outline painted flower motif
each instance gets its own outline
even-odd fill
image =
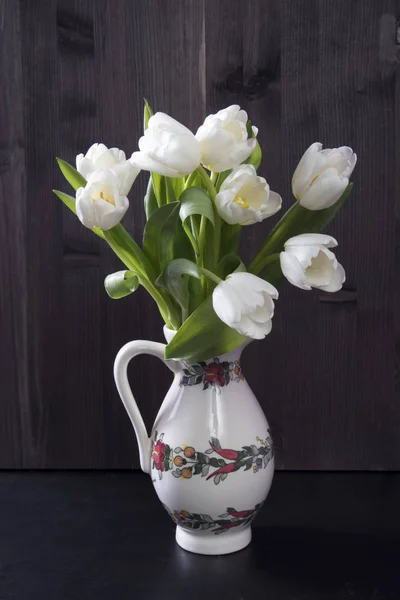
[[[208,481],[212,480],[216,486],[222,482],[231,474],[237,471],[248,471],[252,469],[254,473],[267,467],[274,455],[273,445],[269,430],[268,429],[265,439],[257,437],[258,446],[254,444],[235,449],[222,447],[218,438],[212,437],[209,441],[209,447],[202,452],[197,450],[192,446],[185,445],[173,447],[163,443],[164,433],[154,436],[154,440],[153,463],[153,469],[158,469],[159,479],[163,478],[161,471],[170,472],[175,479],[187,480],[199,475]],[[163,464],[159,466],[161,459]]]
[[[225,370],[222,364],[216,362],[212,362],[207,366],[204,377],[204,381],[206,381],[214,385],[217,383],[222,387],[225,386]]]
[[[249,525],[257,515],[264,503],[261,502],[252,509],[242,510],[237,510],[232,507],[228,507],[224,513],[214,518],[206,514],[189,513],[187,510],[175,510],[171,511],[165,504],[164,507],[176,524],[183,528],[202,530],[211,530],[216,536],[234,527]]]
[[[154,462],[154,465],[157,470],[164,471],[165,465],[164,467],[165,453],[165,443],[164,443],[159,439],[154,446],[153,453],[152,457]]]
[[[214,358],[213,361],[208,364],[204,362],[185,366],[183,370],[184,374],[180,382],[180,386],[190,386],[199,384],[203,384],[203,390],[207,390],[210,386],[219,391],[219,388],[226,386],[232,381],[237,383],[245,379],[244,378],[239,361],[226,361],[220,362],[218,358]]]

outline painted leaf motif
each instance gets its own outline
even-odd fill
[[[256,456],[258,455],[258,448],[254,445],[252,445],[251,448],[253,455]]]
[[[250,469],[251,469],[253,463],[253,459],[252,457],[248,459],[247,458],[245,465],[246,465],[244,470],[246,471]]]
[[[203,477],[208,475],[210,467],[210,465],[206,464],[202,466],[201,475]]]
[[[197,463],[194,468],[193,473],[195,475],[200,474],[202,471],[202,465],[199,463]]]
[[[212,445],[218,449],[221,449],[221,445],[218,439],[213,437],[211,437],[211,441]]]
[[[226,473],[222,473],[221,476],[221,481],[223,481],[227,478],[228,474]]]
[[[246,454],[252,454],[252,448],[249,446],[242,446],[243,450],[244,450],[248,453]]]
[[[177,454],[183,452],[183,449],[180,447],[176,447],[174,450],[175,453]]]
[[[220,467],[218,459],[214,457],[212,457],[209,461],[210,465],[216,468]]]
[[[211,448],[210,448],[204,452],[206,453],[204,454],[211,454],[215,451]]]
[[[172,475],[177,478],[179,478],[181,476],[179,472],[178,474],[177,471],[172,471]]]
[[[210,461],[209,457],[204,454],[206,453],[198,452],[197,453],[197,460],[202,463],[209,463]]]
[[[201,517],[204,521],[206,521],[210,523],[213,523],[213,519],[208,515],[206,515],[202,514]]]
[[[221,479],[221,475],[217,475],[214,479],[214,484],[217,485],[219,484]]]
[[[218,461],[219,466],[222,467],[226,466],[226,463],[224,459],[217,459]]]

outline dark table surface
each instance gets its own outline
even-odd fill
[[[400,600],[400,474],[277,473],[268,499],[253,527],[253,541],[250,547],[235,554],[219,557],[200,556],[188,553],[177,546],[174,540],[175,527],[157,499],[149,477],[137,472],[19,472],[1,472],[0,480],[0,598],[22,600],[159,600],[259,600]]]

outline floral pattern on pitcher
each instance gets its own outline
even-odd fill
[[[220,362],[218,358],[214,358],[212,362],[208,363],[204,362],[189,365],[185,363],[184,374],[180,382],[180,386],[190,386],[203,384],[203,390],[212,387],[218,389],[227,385],[232,381],[239,383],[244,378],[239,360],[235,361],[226,361]]]
[[[259,445],[242,446],[240,450],[222,448],[218,438],[211,438],[209,448],[203,452],[196,451],[195,447],[186,445],[173,448],[164,442],[164,433],[159,435],[155,432],[153,438],[152,468],[157,471],[160,480],[165,472],[170,471],[175,478],[189,479],[193,476],[200,475],[208,480],[212,479],[216,485],[225,480],[229,474],[243,469],[244,471],[251,470],[256,473],[267,466],[274,456],[274,450],[272,440],[269,429],[265,440],[259,437],[255,438]]]
[[[265,502],[261,502],[254,507],[254,509],[237,511],[236,509],[231,507],[227,508],[225,513],[221,514],[217,518],[213,518],[208,515],[204,514],[191,513],[186,510],[177,510],[171,511],[164,503],[164,507],[176,524],[187,529],[208,530],[212,530],[214,534],[218,535],[228,531],[232,528],[239,526],[244,526],[250,524],[254,519],[262,507]]]

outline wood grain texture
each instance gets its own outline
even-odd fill
[[[400,469],[400,364],[399,257],[400,103],[398,23],[400,0],[295,0],[72,0],[2,0],[0,11],[2,89],[0,95],[0,189],[3,211],[0,227],[1,376],[4,388],[0,405],[0,468],[138,468],[136,441],[112,382],[112,362],[120,346],[134,338],[162,340],[161,320],[156,307],[140,289],[134,297],[112,302],[103,291],[103,277],[120,268],[119,261],[52,196],[51,188],[67,189],[53,159],[59,155],[71,162],[95,140],[133,152],[142,130],[142,97],[147,97],[155,110],[163,110],[195,130],[206,115],[234,102],[243,106],[260,129],[259,138],[263,151],[262,173],[288,208],[292,201],[290,182],[296,163],[307,146],[317,140],[328,146],[350,144],[359,154],[353,197],[328,231],[339,239],[338,258],[346,266],[347,280],[343,293],[332,302],[326,296],[282,285],[271,335],[265,342],[252,344],[244,355],[245,374],[269,418],[277,448],[279,469]],[[167,370],[152,357],[137,358],[130,368],[131,383],[149,428],[171,378]],[[141,173],[132,191],[125,225],[139,242],[145,221],[142,203],[148,174]],[[276,217],[244,231],[241,253],[246,261],[256,251]]]

